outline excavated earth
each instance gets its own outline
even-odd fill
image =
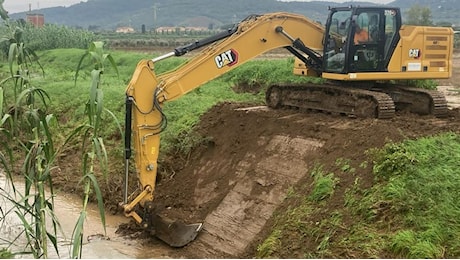
[[[330,168],[340,158],[348,159],[357,164],[367,160],[366,149],[382,147],[387,142],[396,142],[409,138],[415,138],[449,131],[460,132],[460,112],[457,108],[451,109],[447,118],[437,118],[430,116],[422,116],[406,113],[398,113],[395,118],[388,120],[351,118],[338,115],[292,110],[274,110],[263,107],[256,107],[246,104],[220,103],[202,116],[200,123],[196,128],[196,132],[201,136],[202,142],[190,154],[185,164],[175,173],[162,178],[157,185],[156,198],[160,210],[168,217],[182,219],[186,222],[204,222],[204,227],[196,241],[181,249],[174,250],[171,255],[178,258],[250,258],[254,256],[256,246],[270,230],[273,214],[278,209],[287,207],[289,200],[285,200],[288,188],[299,184],[312,182],[309,171],[317,162]],[[345,189],[356,177],[349,174],[349,180],[345,175],[340,177],[340,183],[330,203],[330,207],[340,207],[343,203]],[[370,168],[357,170],[365,185],[370,187],[374,181]],[[174,158],[169,158],[164,164],[174,164]],[[294,251],[290,258],[295,257]]]

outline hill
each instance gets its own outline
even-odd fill
[[[427,7],[431,10],[434,22],[436,23],[449,22],[456,26],[460,26],[460,20],[458,19],[458,15],[460,8],[458,4],[460,2],[457,0],[408,0],[396,0],[389,4],[391,5],[399,7],[404,11],[407,10],[411,7],[416,4]]]
[[[157,0],[153,1],[141,0],[124,1],[120,0],[90,0],[68,7],[45,8],[33,11],[44,14],[46,23],[60,24],[85,28],[115,29],[120,26],[130,26],[138,30],[144,25],[148,28],[163,26],[193,26],[216,27],[237,22],[252,14],[283,11],[302,14],[312,19],[324,22],[328,12],[328,6],[336,6],[338,3],[323,1],[301,2],[282,2],[275,0],[236,0],[232,1],[220,0]],[[15,19],[24,18],[27,12],[23,12],[10,15]],[[347,5],[351,3],[342,4]]]
[[[58,7],[35,10],[33,12],[44,14],[46,23],[59,24],[75,27],[111,30],[121,26],[130,26],[139,31],[144,24],[147,29],[163,26],[183,26],[218,27],[235,23],[252,14],[257,14],[282,11],[302,14],[310,18],[324,23],[327,16],[329,6],[357,4],[364,5],[376,5],[368,2],[346,2],[341,4],[325,1],[297,2],[282,2],[275,0],[236,0],[232,1],[220,0],[157,0],[153,1],[141,0],[125,1],[121,0],[90,0],[67,7]],[[448,22],[458,24],[456,16],[459,11],[458,2],[454,0],[396,0],[387,5],[391,6],[400,7],[403,12],[416,4],[427,6],[431,9],[434,23]],[[13,19],[25,18],[26,12],[11,14]]]

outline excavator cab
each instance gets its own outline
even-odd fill
[[[345,7],[331,8],[326,27],[323,69],[324,72],[345,74],[357,72],[386,72],[388,65],[395,46],[399,40],[399,36],[398,32],[401,26],[401,16],[399,8]]]

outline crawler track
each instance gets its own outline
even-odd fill
[[[384,119],[393,118],[395,111],[394,103],[390,96],[385,93],[372,91],[363,89],[359,89],[336,86],[332,85],[305,84],[303,85],[274,85],[269,88],[266,93],[266,101],[268,106],[274,108],[287,107],[291,107],[343,114],[350,116],[360,117],[364,118],[368,117],[372,117]]]
[[[433,115],[441,118],[447,116],[448,112],[447,100],[443,94],[435,90],[430,90],[418,88],[404,86],[392,85],[386,84],[388,85],[380,85],[375,90],[383,92],[388,94],[392,99],[395,104],[397,111],[407,111],[418,114],[423,115]]]
[[[431,90],[387,84],[380,84],[367,88],[357,88],[348,86],[327,84],[322,85],[316,84],[304,84],[300,85],[274,85],[269,87],[266,93],[266,102],[268,106],[274,108],[287,107],[313,110],[332,113],[336,113],[363,118],[371,118],[388,119],[394,117],[395,111],[407,111],[422,115],[433,115],[437,117],[446,117],[448,112],[447,102],[443,94],[437,91]]]

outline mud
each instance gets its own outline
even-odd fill
[[[386,143],[451,131],[460,132],[460,114],[458,109],[450,109],[448,118],[441,119],[430,116],[421,116],[405,113],[388,120],[350,118],[342,116],[303,111],[283,110],[274,110],[264,107],[252,107],[247,104],[222,103],[214,107],[202,117],[195,131],[202,137],[203,143],[192,152],[186,164],[170,178],[163,178],[157,186],[156,201],[165,215],[191,222],[204,222],[204,229],[195,241],[184,248],[174,251],[171,256],[193,258],[224,258],[253,257],[256,244],[261,241],[270,228],[270,220],[274,212],[281,206],[285,207],[289,200],[285,200],[289,188],[299,183],[311,183],[311,178],[308,173],[315,164],[319,163],[331,168],[339,158],[351,160],[355,165],[367,160],[366,150],[376,147],[381,147]],[[342,205],[345,189],[356,177],[350,175],[348,181],[346,176],[341,176],[342,183],[336,192],[331,207]],[[367,187],[373,184],[372,172],[368,169],[358,173]],[[176,162],[171,158],[167,163],[172,165]]]
[[[81,257],[90,259],[103,258],[114,258],[118,259],[131,258],[141,249],[124,238],[115,234],[119,224],[129,221],[122,216],[110,215],[106,215],[105,222],[106,220],[105,231],[102,224],[98,210],[96,205],[89,205],[89,207],[84,225],[83,252]],[[60,228],[57,233],[58,239],[58,246],[59,256],[56,251],[50,244],[48,250],[49,254],[49,258],[69,258],[72,233],[80,213],[81,207],[81,199],[73,194],[69,194],[57,193],[54,202],[55,209],[54,212],[59,220]],[[18,217],[14,214],[9,214],[1,221],[0,232],[2,238],[0,241],[0,249],[9,246],[9,242],[14,241],[10,249],[14,252],[20,252],[26,244],[25,238],[15,239],[24,229]],[[5,192],[13,196],[14,192],[10,182],[6,180],[6,176],[0,171],[0,188]],[[5,198],[6,194],[0,195],[0,209],[2,213],[8,212],[15,207]],[[15,182],[15,189],[19,194],[23,194],[24,186],[18,178]],[[19,258],[29,258],[31,255],[20,255]],[[157,250],[156,256],[161,256],[161,251]]]
[[[371,187],[374,183],[371,167],[363,168],[358,165],[370,158],[365,154],[369,149],[382,147],[389,142],[396,142],[451,131],[460,133],[460,85],[460,55],[456,52],[452,79],[439,81],[438,90],[444,93],[448,102],[449,114],[445,119],[399,112],[394,118],[388,120],[351,118],[339,115],[297,110],[276,110],[250,104],[220,103],[204,114],[194,130],[201,142],[191,153],[181,158],[169,157],[161,161],[162,171],[156,190],[156,202],[163,215],[190,223],[203,222],[204,228],[195,241],[183,248],[170,250],[166,257],[181,258],[253,258],[258,244],[269,234],[273,221],[273,216],[287,208],[294,202],[287,198],[292,187],[308,187],[312,180],[309,171],[317,164],[323,165],[326,171],[335,167],[339,159],[349,160],[352,167],[356,168],[356,174],[339,176],[341,180],[328,206],[333,210],[344,205],[345,190],[353,184],[356,175],[360,176],[362,187]],[[301,252],[316,250],[316,243],[297,245],[295,240],[284,243],[294,245],[283,254],[287,258],[303,258]],[[135,238],[142,241],[145,252],[137,257],[148,258],[150,251],[165,244],[154,238],[139,235]],[[342,252],[338,250],[333,255],[343,258],[360,256],[360,252]],[[311,221],[320,221],[323,216],[311,216]],[[344,221],[353,221],[351,216],[344,216]]]

